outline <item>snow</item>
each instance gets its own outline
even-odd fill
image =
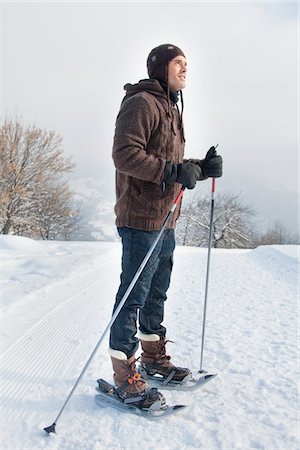
[[[119,278],[121,248],[118,242],[42,242],[14,236],[0,236],[1,268],[1,382],[2,412],[1,449],[60,450],[144,449],[269,450],[297,450],[297,311],[299,246],[266,246],[251,250],[212,250],[204,356],[204,369],[219,373],[215,379],[196,392],[164,391],[169,403],[183,403],[189,406],[177,414],[155,422],[96,405],[94,399],[96,379],[100,376],[112,381],[112,372],[107,352],[108,342],[106,337],[57,424],[57,435],[47,435],[42,428],[52,424],[109,321]],[[168,329],[168,338],[177,342],[168,344],[168,353],[172,353],[174,362],[189,367],[196,373],[199,369],[207,249],[201,248],[176,247],[174,272],[166,306],[165,324]]]

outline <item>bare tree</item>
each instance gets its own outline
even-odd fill
[[[36,212],[34,229],[38,232],[40,238],[45,239],[52,239],[55,237],[70,237],[75,230],[78,222],[79,208],[73,203],[73,193],[66,182],[49,186],[41,192],[39,196],[34,203],[34,208]]]
[[[218,194],[215,204],[212,237],[212,246],[216,248],[250,248],[254,247],[254,237],[252,221],[254,214],[253,209],[249,206],[244,204],[238,194]],[[177,230],[178,241],[184,245],[203,246],[207,246],[209,233],[211,200],[207,196],[196,200],[183,209],[178,225]]]
[[[34,126],[26,126],[17,120],[6,120],[0,129],[0,227],[1,233],[6,234],[10,232],[32,236],[39,235],[46,239],[60,234],[63,229],[62,225],[64,221],[64,227],[68,227],[72,221],[67,219],[76,215],[76,208],[71,208],[72,194],[68,187],[67,182],[62,180],[64,174],[72,171],[74,166],[70,158],[64,158],[61,146],[62,139],[55,132],[42,130]]]
[[[291,234],[283,225],[280,221],[275,221],[268,229],[257,238],[257,245],[263,245],[286,244],[297,244],[297,237],[291,235]]]

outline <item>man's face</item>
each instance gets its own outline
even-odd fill
[[[187,63],[185,57],[181,56],[177,56],[169,62],[168,67],[168,80],[171,92],[172,91],[178,91],[184,88],[186,84]]]

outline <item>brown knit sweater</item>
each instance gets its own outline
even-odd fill
[[[177,107],[169,100],[159,81],[145,79],[134,85],[125,85],[126,95],[123,100],[116,122],[113,149],[113,158],[116,169],[116,202],[115,209],[117,227],[128,227],[151,231],[160,229],[163,221],[181,188],[177,182],[163,190],[162,181],[166,161],[172,161],[179,164],[183,161],[184,147],[184,139],[180,124],[180,117]],[[168,228],[174,228],[180,211],[180,206],[178,206],[168,224]]]

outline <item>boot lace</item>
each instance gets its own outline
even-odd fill
[[[129,366],[129,371],[128,380],[127,378],[128,383],[132,385],[133,384],[139,381],[141,381],[141,377],[136,368],[136,363],[139,359],[140,358],[136,358]]]
[[[167,355],[166,352],[166,345],[168,342],[173,343],[175,342],[171,340],[169,340],[161,339],[159,342],[160,351],[159,360],[169,361],[171,359],[171,355]]]

